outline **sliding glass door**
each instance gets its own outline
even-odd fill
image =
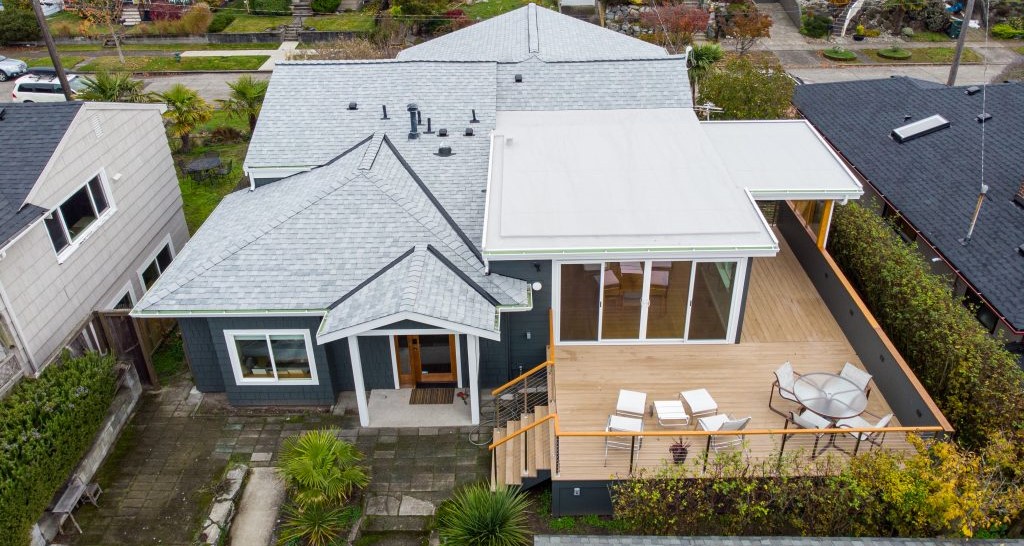
[[[559,300],[559,339],[564,342],[623,341],[723,341],[728,338],[739,262],[683,261],[624,261],[560,265]]]

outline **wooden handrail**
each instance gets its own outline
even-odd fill
[[[511,387],[523,381],[541,369],[545,368],[554,364],[554,362],[550,360],[544,362],[515,378],[491,391],[492,395],[496,396]]]
[[[552,420],[556,421],[555,426],[557,432],[557,414],[549,414],[537,421],[517,431],[511,435],[489,445],[488,449],[492,451],[506,442],[542,424],[547,421]]]

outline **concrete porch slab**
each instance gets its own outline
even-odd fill
[[[439,404],[409,405],[411,389],[380,389],[371,391],[368,401],[369,427],[374,428],[434,427],[471,426],[470,406],[456,396],[452,404]]]

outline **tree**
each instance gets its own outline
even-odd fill
[[[710,16],[705,10],[680,4],[671,5],[653,6],[651,10],[644,12],[641,17],[641,21],[645,26],[655,29],[659,44],[669,49],[671,53],[680,53],[684,47],[692,43],[694,34],[706,30]]]
[[[725,35],[734,39],[737,51],[742,55],[755,45],[760,38],[769,36],[772,20],[770,16],[760,12],[754,4],[736,3],[728,6],[725,22]]]
[[[181,139],[182,145],[181,150],[186,153],[191,150],[190,135],[200,125],[211,119],[213,110],[207,102],[199,96],[197,92],[181,84],[175,84],[167,92],[158,94],[158,98],[167,104],[168,109],[164,114],[164,118],[169,122],[168,126],[172,135]]]
[[[691,84],[694,101],[696,100],[699,90],[699,85],[703,79],[710,71],[714,64],[718,62],[724,57],[724,53],[718,44],[709,43],[695,45],[689,55],[688,66],[688,73]]]
[[[126,73],[117,73],[99,72],[92,78],[84,78],[85,89],[77,95],[78,99],[89,101],[140,103],[152,101],[152,96],[143,92],[144,82],[132,78]]]
[[[886,0],[882,6],[884,10],[889,11],[892,17],[893,33],[899,35],[902,28],[904,19],[907,13],[915,13],[924,9],[927,5],[927,0]]]
[[[444,0],[394,0],[390,11],[392,16],[399,16],[412,19],[412,34],[430,34],[439,27],[445,25],[448,21],[443,14],[449,10],[448,2]]]
[[[9,8],[0,12],[0,45],[5,45],[23,42],[29,42],[37,40],[40,36],[40,30],[36,21],[35,16],[31,10]]]
[[[701,101],[709,100],[725,110],[722,115],[725,119],[774,119],[784,117],[789,108],[795,84],[779,65],[740,56],[730,60],[720,67],[712,71],[705,77],[700,93]]]
[[[225,110],[232,116],[247,120],[250,128],[250,134],[254,131],[258,116],[268,88],[268,82],[264,80],[257,80],[250,75],[246,75],[233,82],[227,84],[231,90],[228,99],[219,101],[221,108]]]
[[[114,42],[121,65],[126,62],[121,48],[120,39],[115,26],[121,24],[123,0],[76,0],[74,5],[80,16],[95,24],[107,28]]]

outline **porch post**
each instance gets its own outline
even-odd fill
[[[475,335],[467,335],[469,379],[469,383],[471,414],[471,424],[478,425],[480,421],[479,386],[479,337]]]
[[[360,355],[358,344],[358,336],[351,336],[347,338],[349,350],[354,384],[357,400],[358,412],[361,426],[365,427],[369,426],[369,421],[368,408]]]
[[[827,239],[829,233],[834,204],[834,200],[825,200],[825,208],[822,212],[822,217],[817,238],[817,245],[819,249],[823,249],[826,247]]]

